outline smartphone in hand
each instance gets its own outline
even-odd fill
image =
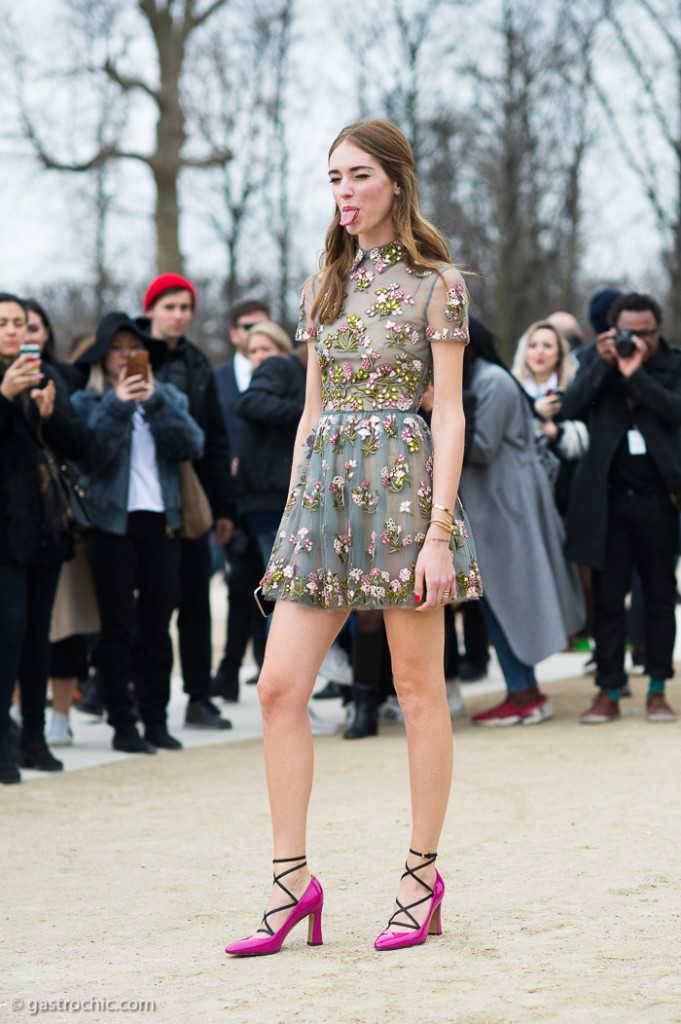
[[[143,349],[133,351],[128,355],[127,360],[125,376],[126,378],[137,375],[143,376],[145,380],[149,381],[149,353]]]

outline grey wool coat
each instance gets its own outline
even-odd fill
[[[529,666],[564,648],[569,637],[584,625],[586,615],[581,588],[575,566],[565,560],[563,549],[563,531],[547,475],[536,454],[530,408],[512,375],[481,358],[475,359],[468,386],[476,396],[475,418],[470,450],[461,475],[460,494],[471,524],[486,598],[517,658]]]

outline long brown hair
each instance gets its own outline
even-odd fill
[[[399,191],[395,196],[392,209],[392,219],[395,236],[405,249],[407,266],[414,270],[436,270],[452,262],[446,241],[439,231],[422,216],[419,204],[413,154],[405,136],[394,123],[384,120],[374,119],[351,124],[341,131],[330,147],[329,158],[341,143],[348,141],[377,160],[389,178],[399,184]],[[346,283],[355,254],[356,241],[340,224],[340,214],[337,208],[326,236],[325,248],[319,263],[323,272],[310,315],[325,324],[332,322],[340,313]]]

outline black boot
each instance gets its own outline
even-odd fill
[[[377,698],[375,690],[362,684],[354,684],[352,688],[354,708],[352,720],[344,734],[344,739],[357,739],[378,735],[378,711]]]
[[[63,770],[63,763],[52,755],[42,734],[22,734],[19,751],[19,766],[25,768],[31,768],[41,771],[51,772]]]
[[[0,740],[0,784],[12,784],[21,782],[21,776],[16,766],[12,742],[9,737]]]
[[[366,632],[359,631],[355,634],[353,648],[353,665],[354,681],[352,687],[352,697],[354,704],[353,718],[344,734],[344,739],[357,739],[378,735],[378,694],[381,678],[384,642],[383,632],[382,628],[376,631]]]
[[[104,706],[102,696],[102,690],[100,678],[98,673],[89,678],[85,691],[82,697],[74,703],[80,711],[100,717],[104,714]]]

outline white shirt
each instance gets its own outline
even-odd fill
[[[250,359],[237,351],[234,356],[233,364],[235,377],[239,392],[244,392],[249,386],[253,371],[253,365]]]
[[[558,386],[558,376],[556,372],[553,372],[548,380],[541,383],[537,382],[533,376],[529,373],[525,374],[524,386],[524,390],[535,400],[546,395],[549,391],[553,392]]]
[[[131,457],[127,509],[130,512],[139,510],[157,512],[165,511],[160,481],[155,441],[152,432],[141,407],[138,402],[132,417]]]

